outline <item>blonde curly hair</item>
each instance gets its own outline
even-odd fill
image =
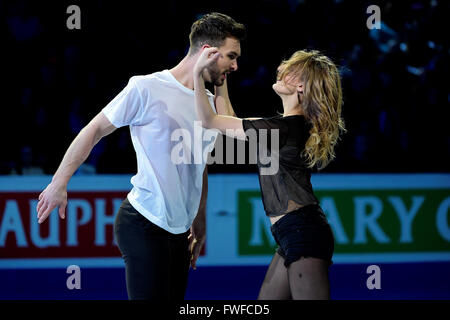
[[[296,52],[287,60],[282,61],[279,70],[278,79],[285,79],[286,75],[293,76],[303,82],[302,108],[305,117],[312,126],[310,132],[310,136],[305,145],[305,148],[302,154],[306,159],[309,168],[316,166],[320,170],[326,167],[335,157],[334,148],[340,138],[341,133],[346,132],[344,121],[341,114],[343,98],[340,75],[336,65],[327,57],[316,50],[301,50]]]

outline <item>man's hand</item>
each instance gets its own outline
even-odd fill
[[[39,196],[39,201],[37,205],[37,213],[38,223],[42,223],[47,218],[54,208],[59,207],[59,214],[62,219],[66,218],[65,217],[65,211],[67,204],[67,189],[65,184],[61,184],[53,180]]]
[[[206,239],[206,223],[204,218],[197,219],[196,217],[190,229],[190,234],[188,238],[189,240],[189,249],[191,254],[191,258],[190,265],[196,271],[196,262],[198,258]]]

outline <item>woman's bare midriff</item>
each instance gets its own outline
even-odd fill
[[[271,225],[272,225],[284,216],[287,214],[281,214],[283,215],[273,217],[269,217],[270,219]]]
[[[272,217],[268,217],[270,218],[271,225],[272,225],[278,221],[280,219],[290,212],[298,209],[304,206],[302,205],[300,205],[291,200],[289,200],[288,205],[288,207],[285,213],[281,215]]]

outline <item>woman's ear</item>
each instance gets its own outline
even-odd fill
[[[303,96],[302,98],[303,94],[303,84],[301,84],[297,86],[297,92],[298,102],[301,106],[303,98]]]

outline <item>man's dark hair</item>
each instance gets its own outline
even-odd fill
[[[233,37],[241,41],[245,39],[246,34],[246,30],[244,25],[236,22],[236,21],[227,15],[215,12],[213,12],[205,15],[193,23],[189,37],[190,41],[190,47],[189,54],[192,55],[196,53],[204,44],[208,44],[214,47],[220,47],[224,42],[227,37]]]

